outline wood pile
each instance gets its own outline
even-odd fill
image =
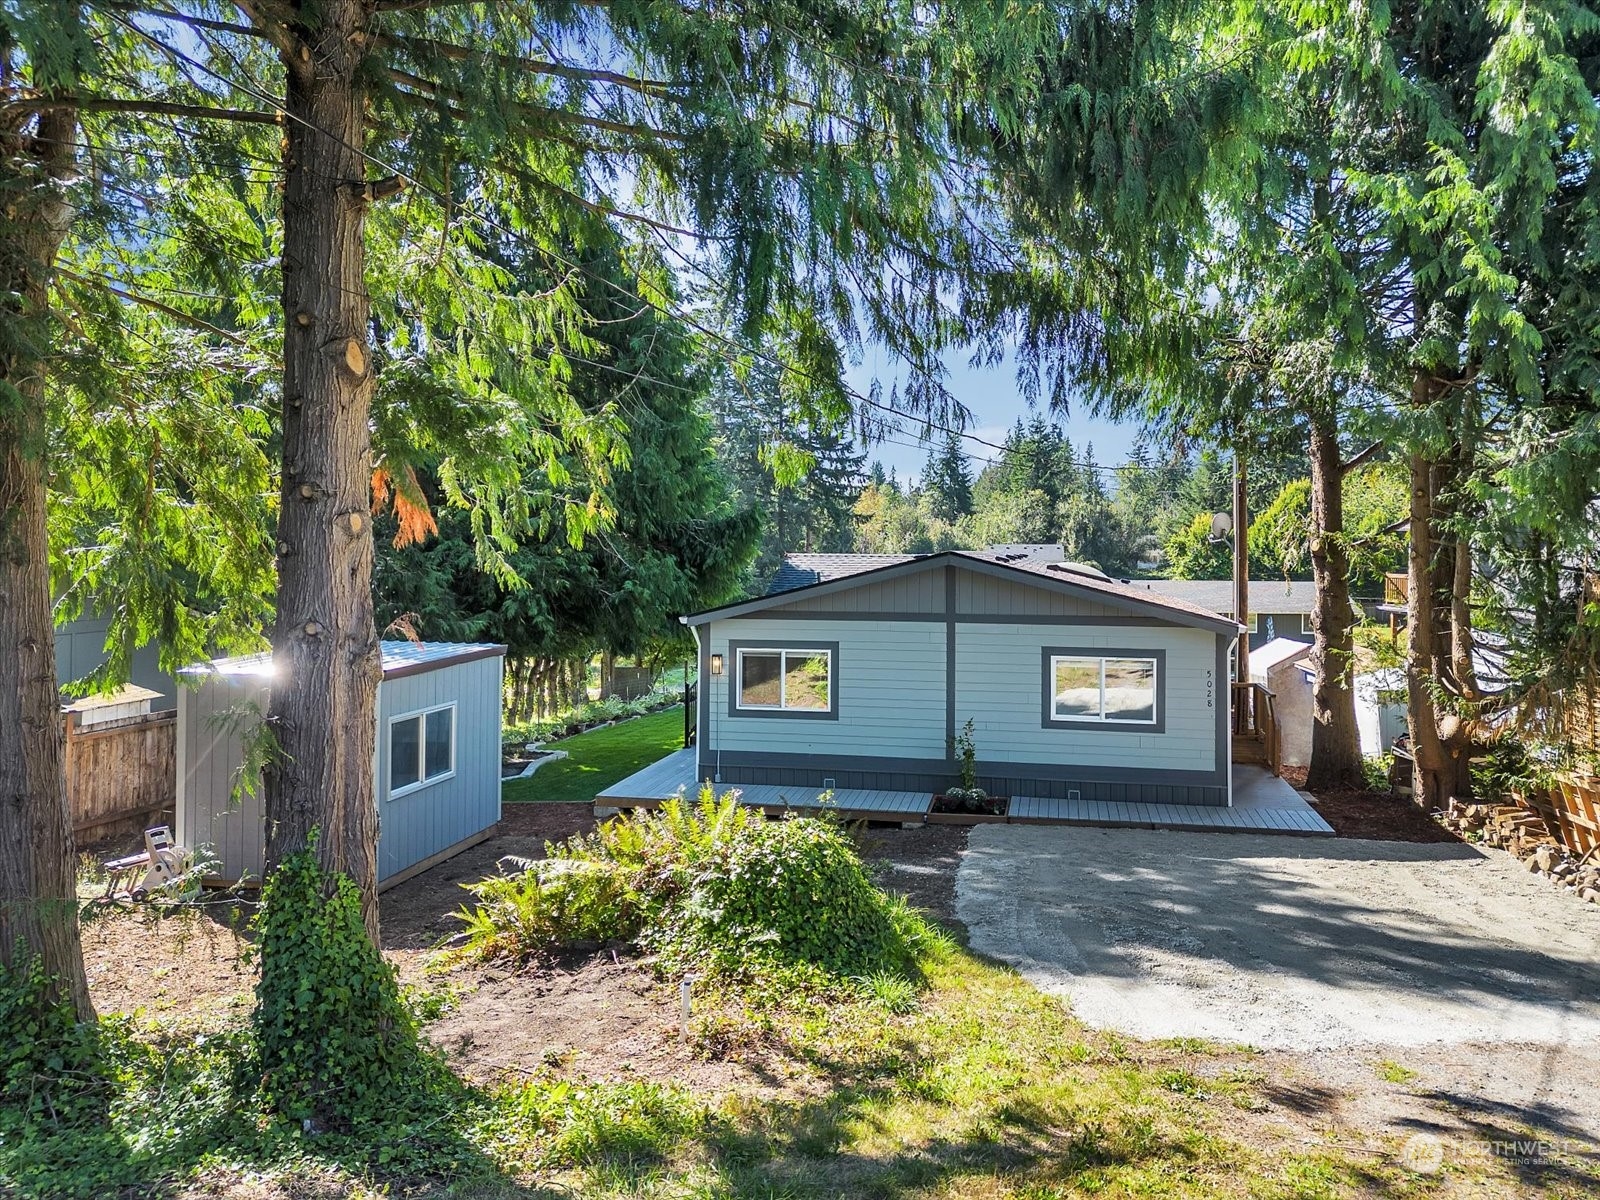
[[[1582,900],[1600,905],[1600,850],[1593,849],[1580,853],[1568,847],[1557,837],[1546,817],[1527,803],[1504,804],[1467,803],[1451,800],[1441,819],[1448,828],[1488,845],[1506,850],[1523,863],[1530,872],[1543,873],[1559,884],[1573,888]]]

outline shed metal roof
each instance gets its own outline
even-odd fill
[[[784,603],[792,594],[811,589],[835,590],[857,578],[950,562],[993,573],[1028,576],[1073,590],[1091,593],[1113,604],[1138,609],[1161,609],[1178,624],[1197,625],[1224,633],[1237,630],[1237,626],[1213,610],[1188,601],[1110,579],[1074,563],[1030,560],[991,551],[952,550],[916,555],[837,554],[790,554],[766,594],[683,617],[685,624],[696,625],[714,618],[740,615]]]
[[[383,677],[387,679],[416,674],[442,666],[505,654],[507,648],[501,644],[392,641],[382,641],[381,646]],[[270,677],[274,671],[270,651],[257,654],[223,658],[182,668],[180,674],[216,674],[232,676]]]

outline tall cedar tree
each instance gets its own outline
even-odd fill
[[[409,185],[432,200],[443,239],[464,225],[481,233],[486,205],[514,237],[541,250],[568,300],[583,274],[548,237],[552,230],[611,218],[669,239],[687,234],[700,264],[721,281],[744,334],[799,330],[785,345],[789,368],[811,383],[812,401],[840,415],[848,404],[837,385],[842,349],[866,332],[894,343],[922,383],[912,402],[945,405],[936,351],[947,317],[918,280],[983,273],[993,265],[990,241],[963,239],[960,206],[932,182],[948,161],[940,81],[953,88],[968,44],[1014,40],[1018,32],[969,5],[934,14],[907,3],[800,3],[730,14],[650,0],[609,6],[386,3],[382,0],[249,0],[243,24],[218,19],[206,5],[182,3],[143,14],[124,5],[95,6],[107,24],[133,30],[166,53],[172,65],[165,94],[152,78],[98,80],[97,103],[170,106],[197,121],[237,103],[232,119],[280,116],[283,129],[281,462],[274,653],[279,673],[267,720],[280,749],[266,775],[268,869],[321,832],[315,847],[329,878],[346,872],[360,884],[369,928],[376,935],[375,814],[369,770],[379,650],[371,599],[371,414],[376,378],[367,230],[373,207]],[[261,44],[276,50],[276,72],[262,69]]]
[[[0,422],[0,958],[10,966],[37,955],[60,995],[84,1021],[93,1017],[77,928],[73,841],[66,799],[51,607],[46,505],[46,372],[56,332],[48,296],[57,258],[73,217],[67,189],[75,170],[76,117],[70,99],[93,55],[74,6],[43,4],[8,13],[0,27],[0,83],[6,103],[0,110]]]

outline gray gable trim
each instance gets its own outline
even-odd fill
[[[1097,584],[1079,577],[1054,578],[1037,571],[995,562],[976,555],[955,551],[946,551],[771,595],[754,598],[679,618],[684,624],[694,626],[782,607],[798,599],[826,596],[871,582],[883,581],[945,566],[958,567],[1005,580],[1024,583],[1107,605],[1161,623],[1204,629],[1220,634],[1234,635],[1241,628],[1231,620],[1176,607],[1157,594],[1141,595],[1118,584]]]

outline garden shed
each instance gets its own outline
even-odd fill
[[[500,817],[502,672],[505,646],[490,644],[383,642],[373,769],[379,814],[378,875],[380,886],[392,886],[487,838]],[[266,712],[274,668],[269,654],[220,659],[186,668],[178,699],[176,838],[185,847],[209,846],[220,863],[222,881],[261,878],[265,839],[263,799],[258,795],[234,797],[248,731]]]

